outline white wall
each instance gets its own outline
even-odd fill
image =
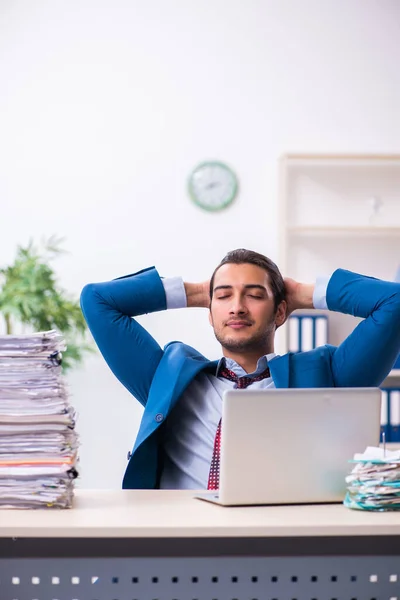
[[[70,254],[58,260],[57,267],[62,285],[77,296],[85,282],[109,279],[155,263],[163,275],[181,274],[188,280],[204,280],[228,249],[244,246],[266,253],[277,261],[277,158],[286,151],[345,152],[400,152],[400,4],[395,0],[211,0],[112,0],[0,0],[0,195],[1,211],[0,266],[13,259],[16,244],[55,233],[65,237]],[[141,414],[140,407],[111,374],[101,358],[96,355],[70,377],[73,402],[80,414],[78,425],[81,436],[81,487],[119,487]],[[208,157],[224,160],[236,170],[240,180],[240,195],[232,207],[219,215],[202,212],[189,201],[185,186],[191,167]],[[142,319],[162,345],[172,339],[182,339],[214,358],[219,354],[204,311],[195,310],[149,316]]]

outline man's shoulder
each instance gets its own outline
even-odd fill
[[[318,360],[326,360],[331,358],[335,351],[336,351],[337,347],[330,344],[325,344],[314,349],[307,351],[292,353],[292,359],[297,363],[301,363],[312,362]]]
[[[164,352],[166,355],[170,355],[179,354],[187,358],[191,358],[197,360],[209,361],[209,359],[207,358],[194,348],[180,341],[172,341],[165,345]]]

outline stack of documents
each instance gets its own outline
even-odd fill
[[[344,502],[345,506],[355,509],[380,511],[400,509],[400,451],[386,451],[382,448],[368,447],[363,454],[356,454],[351,462],[356,463],[351,473],[346,479],[348,489]]]
[[[69,402],[67,389],[61,373],[61,353],[65,348],[63,336],[55,331],[49,331],[15,336],[10,335],[0,336],[0,508],[34,508],[51,507],[70,508],[72,502],[76,470],[78,439],[75,430],[75,413]]]

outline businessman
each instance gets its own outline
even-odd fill
[[[161,279],[154,267],[108,282],[86,285],[82,292],[81,306],[88,325],[103,356],[118,379],[145,408],[140,428],[123,480],[123,488],[217,489],[219,481],[219,443],[223,392],[230,388],[279,388],[379,386],[390,371],[400,351],[400,284],[380,280],[339,269],[329,277],[317,279],[316,284],[306,284],[283,278],[277,266],[267,257],[249,250],[239,249],[228,253],[217,267],[209,282],[185,283],[179,278]],[[276,330],[293,310],[313,307],[350,314],[363,319],[339,347],[326,345],[307,352],[277,356],[274,352],[274,338]],[[171,342],[162,349],[155,340],[133,317],[147,313],[186,306],[207,308],[211,326],[222,349],[222,359],[210,361],[193,348],[181,342]]]

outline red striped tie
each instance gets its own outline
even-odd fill
[[[222,419],[220,419],[217,429],[215,437],[213,454],[210,467],[208,482],[208,490],[215,490],[219,489],[220,454],[221,434],[221,423]],[[247,376],[239,377],[232,371],[226,367],[222,367],[218,373],[218,377],[223,377],[232,381],[236,382],[236,389],[242,389],[246,388],[252,383],[270,377],[270,371],[268,367],[259,375],[255,377],[249,377]]]

